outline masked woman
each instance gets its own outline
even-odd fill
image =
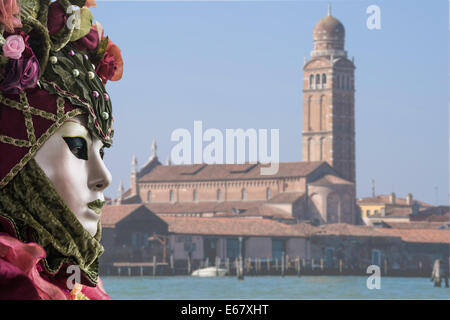
[[[109,299],[98,276],[99,268],[98,258],[102,253],[100,215],[104,201],[103,190],[110,184],[111,176],[103,162],[104,148],[112,145],[113,125],[111,101],[104,84],[121,78],[123,64],[119,49],[104,34],[100,24],[93,25],[92,15],[88,7],[96,4],[94,0],[20,0],[0,0],[0,251],[0,299]],[[77,6],[82,9],[76,12],[72,6]]]

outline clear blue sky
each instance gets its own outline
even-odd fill
[[[152,138],[157,140],[159,158],[164,162],[175,143],[170,141],[171,132],[178,128],[193,129],[193,120],[202,120],[205,128],[255,128],[280,128],[280,161],[301,161],[302,77],[303,58],[312,51],[312,30],[316,22],[326,15],[328,1],[169,2],[118,2],[97,0],[99,8],[93,10],[94,18],[102,23],[106,33],[121,48],[125,63],[123,80],[108,85],[114,108],[116,133],[114,146],[106,154],[106,162],[113,175],[113,182],[105,194],[115,197],[120,179],[128,188],[131,157],[135,153],[141,166],[150,156]],[[415,198],[432,203],[447,204],[449,196],[449,146],[448,47],[449,9],[446,1],[383,1],[331,1],[333,15],[342,21],[346,29],[346,48],[350,57],[354,56],[356,65],[356,131],[357,197],[363,197],[371,195],[370,179],[375,179],[377,193],[395,192],[402,197],[411,192]],[[381,30],[368,30],[366,26],[366,7],[375,3],[381,7]]]

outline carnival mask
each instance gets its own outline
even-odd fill
[[[111,175],[103,161],[103,142],[87,129],[87,117],[79,116],[66,121],[42,146],[35,154],[35,160],[51,181],[57,192],[82,225],[93,237],[96,233],[104,200],[103,190],[111,183]]]

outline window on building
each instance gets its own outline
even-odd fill
[[[374,210],[374,215],[378,215],[378,210]]]
[[[320,85],[320,75],[318,74],[316,74],[316,84],[315,82],[316,86],[318,86]]]
[[[219,202],[222,198],[221,193],[221,189],[218,189],[217,192],[217,199]]]
[[[273,260],[278,259],[279,263],[280,263],[281,260],[284,253],[284,241],[280,239],[272,239],[272,258]]]
[[[174,191],[172,190],[170,190],[169,197],[170,202],[174,202]]]
[[[197,201],[197,192],[196,188],[193,192],[193,200],[196,201]]]
[[[337,82],[337,88],[339,88],[340,90],[341,86],[341,79],[340,75],[338,75],[336,76]]]
[[[266,194],[266,199],[269,200],[271,199],[271,191],[270,186],[268,189],[267,187]]]
[[[310,89],[313,88],[314,82],[314,76],[315,75],[311,74],[309,80],[309,87]]]
[[[327,78],[325,73],[323,74],[322,75],[322,87],[325,88],[326,88]]]
[[[369,216],[370,214],[370,210],[366,210],[366,216]]]
[[[239,249],[239,240],[236,238],[230,238],[226,240],[226,257],[232,259],[238,258],[240,256]]]
[[[147,194],[147,202],[151,202],[152,200],[152,193],[150,190]]]
[[[247,196],[245,187],[243,190],[242,188],[241,194],[241,198],[242,200],[246,200]]]

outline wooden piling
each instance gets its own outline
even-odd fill
[[[298,256],[296,262],[297,271],[297,275],[300,276],[301,274],[301,264],[300,259]]]
[[[320,266],[322,273],[324,270],[324,261],[322,257],[320,260]]]
[[[388,271],[387,273],[388,267],[387,259],[385,257],[384,262],[384,274],[387,275]]]
[[[153,272],[153,277],[155,277],[156,273],[156,256],[153,256],[153,267],[152,274]]]
[[[172,254],[170,257],[170,263],[171,273],[174,274],[175,274],[174,263],[174,258]]]
[[[143,266],[140,266],[140,275],[142,278],[143,274]]]
[[[238,276],[238,280],[244,280],[244,269],[242,256],[240,256],[239,259],[239,265],[237,269],[238,270],[237,274]]]
[[[314,271],[314,259],[311,259],[311,270]]]
[[[282,255],[281,262],[281,276],[284,277],[285,271],[285,257],[286,256]]]
[[[204,266],[206,268],[208,268],[209,264],[209,257],[207,257],[205,261]]]
[[[339,261],[339,272],[342,273],[343,269],[343,262],[341,258]]]
[[[187,274],[190,275],[191,273],[191,264],[190,255],[188,255],[187,260]]]
[[[126,268],[128,269],[128,276],[131,276],[131,267]]]
[[[434,287],[441,287],[442,285],[442,281],[440,271],[440,263],[439,259],[436,259],[434,263],[432,272],[431,279],[433,281],[434,285]]]
[[[271,259],[267,258],[266,263],[267,272],[270,272],[270,260]]]
[[[278,258],[276,258],[275,261],[275,269],[277,273],[278,271]]]
[[[225,262],[225,266],[227,271],[227,274],[230,274],[230,263],[229,258],[226,258]]]
[[[118,276],[122,275],[121,274],[121,267],[118,267]]]

